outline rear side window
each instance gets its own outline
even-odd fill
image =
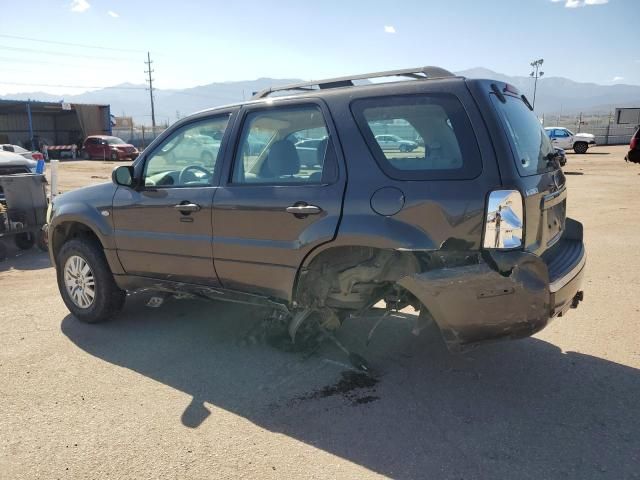
[[[233,184],[261,184],[278,185],[319,183],[329,183],[335,179],[336,171],[336,160],[332,143],[322,112],[316,105],[300,105],[292,107],[258,109],[247,114],[238,147],[236,151],[232,180]]]
[[[483,169],[475,136],[467,114],[457,97],[447,94],[432,94],[430,95],[410,95],[370,98],[353,102],[352,111],[363,135],[382,170],[390,177],[403,180],[446,179],[470,179],[479,175]]]
[[[539,120],[520,98],[505,95],[504,103],[493,94],[491,94],[492,101],[503,121],[504,127],[510,139],[518,170],[521,175],[525,176],[539,174],[554,168],[549,156],[554,149]],[[555,131],[569,136],[564,130],[556,129]]]

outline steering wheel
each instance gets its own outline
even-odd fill
[[[184,185],[186,180],[187,172],[194,170],[198,170],[204,173],[207,178],[211,177],[211,172],[205,168],[201,166],[197,165],[189,165],[182,169],[179,174],[178,183],[180,185]]]

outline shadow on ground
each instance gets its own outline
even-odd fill
[[[2,245],[0,245],[0,251],[4,246],[6,254],[6,258],[0,258],[0,272],[13,269],[18,270],[37,270],[47,268],[51,266],[51,264],[48,253],[42,251],[35,247],[28,250],[21,250],[15,247],[10,236],[9,238],[1,239]]]
[[[189,428],[197,428],[210,415],[205,402],[238,414],[273,432],[279,432],[390,477],[404,479],[427,478],[640,478],[637,467],[640,463],[640,371],[587,355],[562,351],[553,345],[537,339],[501,343],[479,349],[465,355],[450,355],[438,340],[411,336],[409,318],[397,318],[380,326],[370,346],[365,349],[359,338],[365,337],[372,320],[350,323],[340,334],[340,338],[363,354],[377,370],[376,380],[352,382],[344,354],[330,345],[310,356],[278,350],[265,341],[249,342],[247,334],[260,319],[260,313],[236,305],[174,300],[152,311],[134,297],[120,318],[104,325],[83,325],[70,315],[63,320],[62,331],[73,342],[91,355],[134,371],[191,395],[194,399],[185,411],[175,411],[175,418]]]

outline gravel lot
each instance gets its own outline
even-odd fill
[[[568,154],[569,214],[585,224],[588,258],[584,304],[531,339],[489,345],[463,355],[450,355],[434,338],[412,336],[410,314],[382,324],[368,348],[361,341],[372,319],[347,325],[339,337],[369,360],[376,372],[370,379],[350,371],[344,355],[331,344],[312,355],[287,351],[277,338],[248,335],[262,314],[240,306],[184,300],[171,300],[158,309],[147,308],[144,296],[129,298],[123,316],[107,324],[86,326],[71,317],[60,299],[47,255],[34,250],[20,254],[15,249],[0,269],[0,479],[108,478],[438,478],[465,479],[640,478],[640,278],[639,238],[640,166],[623,162],[625,147],[595,147],[586,155]],[[61,163],[61,190],[107,180],[114,163],[77,161]]]

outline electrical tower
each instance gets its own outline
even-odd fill
[[[151,109],[152,129],[153,135],[155,135],[156,122],[155,119],[154,97],[153,90],[153,81],[152,74],[154,70],[151,68],[152,62],[150,58],[150,54],[151,53],[147,52],[147,61],[143,63],[147,65],[148,70],[144,70],[148,75],[148,80],[150,96]]]

